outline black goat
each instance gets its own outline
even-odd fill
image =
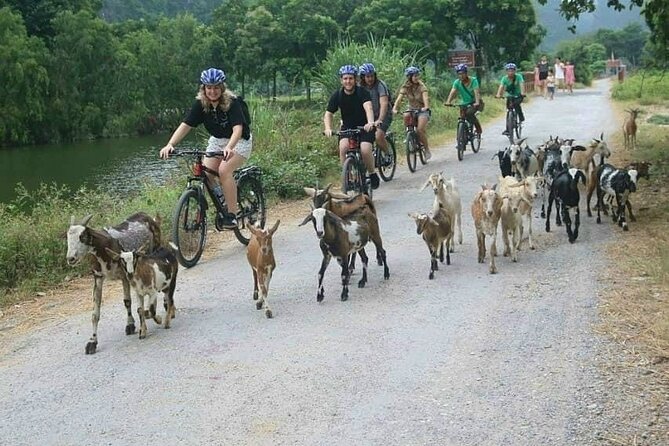
[[[625,217],[625,206],[628,202],[629,194],[636,191],[636,185],[638,177],[638,172],[634,169],[627,170],[623,169],[619,169],[609,164],[604,164],[598,167],[597,174],[598,181],[597,188],[597,223],[601,223],[601,211],[604,206],[604,201],[605,195],[611,199],[615,198],[617,207],[617,211],[611,211],[613,221],[618,223],[625,232],[629,230]]]
[[[552,182],[548,203],[548,207],[546,219],[546,232],[550,232],[550,215],[553,201],[555,200],[556,204],[556,224],[560,225],[559,217],[561,213],[565,224],[570,243],[574,243],[578,236],[578,231],[580,224],[580,211],[579,207],[580,195],[578,188],[578,181],[581,180],[584,186],[586,181],[585,175],[580,169],[570,168],[571,169],[559,172]],[[571,208],[575,209],[574,228],[572,232],[571,219],[569,212]]]
[[[509,148],[508,147],[503,150],[499,150],[491,159],[498,157],[499,166],[502,177],[511,176],[512,174],[512,168]]]

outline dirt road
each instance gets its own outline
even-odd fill
[[[614,422],[602,414],[595,361],[601,342],[594,333],[599,273],[606,266],[601,247],[619,228],[583,217],[579,240],[570,246],[563,226],[546,235],[541,218],[534,218],[536,251],[529,251],[525,241],[517,265],[499,256],[497,275],[489,275],[487,265],[477,264],[475,236],[468,205],[482,181],[495,182],[499,169],[490,156],[505,144],[501,120],[485,128],[481,153],[466,152],[464,161],[458,163],[453,144],[435,150],[433,159],[413,175],[402,165],[395,180],[382,185],[375,195],[392,278],[383,282],[381,267],[371,266],[367,288],[351,287],[349,301],[340,302],[339,272],[334,261],[326,274],[325,299],[320,305],[315,300],[320,253],[312,227],[297,227],[298,220],[282,222],[274,242],[278,265],[269,296],[276,318],[267,321],[251,300],[251,275],[242,246],[231,242],[218,257],[181,272],[176,295],[177,317],[168,331],[150,323],[147,340],[124,335],[125,317],[120,298],[103,306],[97,354],[84,356],[84,346],[90,334],[90,313],[64,318],[16,339],[11,353],[0,359],[0,445],[134,445],[138,444],[229,445],[539,445],[596,444],[596,426]],[[538,98],[525,106],[528,142],[534,146],[551,135],[576,138],[581,144],[614,128],[605,81],[569,97],[561,95],[551,102]],[[429,173],[442,170],[457,180],[463,199],[464,244],[456,247],[452,266],[442,266],[434,281],[428,281],[429,261],[427,250],[406,213],[431,209],[432,191],[417,192]]]

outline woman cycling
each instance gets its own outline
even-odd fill
[[[419,110],[418,117],[417,131],[419,138],[425,149],[425,160],[431,159],[431,153],[429,148],[426,130],[427,125],[430,118],[429,99],[427,87],[420,79],[420,69],[414,66],[411,66],[405,69],[406,82],[402,86],[399,93],[392,110],[394,115],[399,112],[397,108],[405,96],[408,100],[410,108]]]
[[[476,114],[480,107],[481,100],[480,95],[479,84],[477,78],[468,76],[468,66],[465,64],[458,64],[455,68],[458,78],[453,83],[452,88],[446,101],[446,105],[450,105],[455,95],[459,93],[460,99],[460,115],[468,120],[476,129],[480,136],[482,133],[482,128]]]
[[[237,227],[236,215],[238,211],[237,198],[237,187],[233,175],[234,171],[242,166],[251,155],[252,147],[252,137],[249,126],[245,121],[241,105],[234,93],[227,89],[225,82],[226,76],[222,69],[210,68],[201,73],[198,93],[189,113],[170,138],[168,144],[160,150],[160,158],[167,159],[174,148],[194,127],[203,124],[211,136],[208,141],[207,152],[223,152],[222,157],[207,157],[203,164],[208,168],[218,172],[219,176],[220,186],[216,184],[214,176],[208,176],[214,191],[218,196],[222,192],[229,212],[223,216],[222,227],[229,228]]]

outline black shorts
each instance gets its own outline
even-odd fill
[[[392,122],[392,113],[388,112],[384,120],[382,122],[377,128],[381,129],[384,133],[386,133],[390,127],[390,126]]]
[[[360,141],[363,142],[367,142],[371,144],[373,144],[375,140],[375,132],[371,132],[361,131],[360,137]],[[339,140],[344,139],[343,137],[339,137]],[[348,129],[342,128],[339,130],[346,130]]]
[[[539,80],[543,80],[547,79],[548,73],[549,72],[539,72]]]

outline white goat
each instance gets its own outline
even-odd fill
[[[523,180],[519,181],[512,177],[499,178],[500,190],[500,196],[510,196],[517,195],[521,198],[519,202],[519,210],[521,218],[525,217],[527,221],[529,248],[533,250],[535,247],[533,243],[532,236],[533,232],[532,228],[532,209],[534,200],[537,196],[539,187],[543,187],[544,177],[530,176]],[[525,225],[520,226],[520,233],[519,246],[522,241],[523,233]]]

